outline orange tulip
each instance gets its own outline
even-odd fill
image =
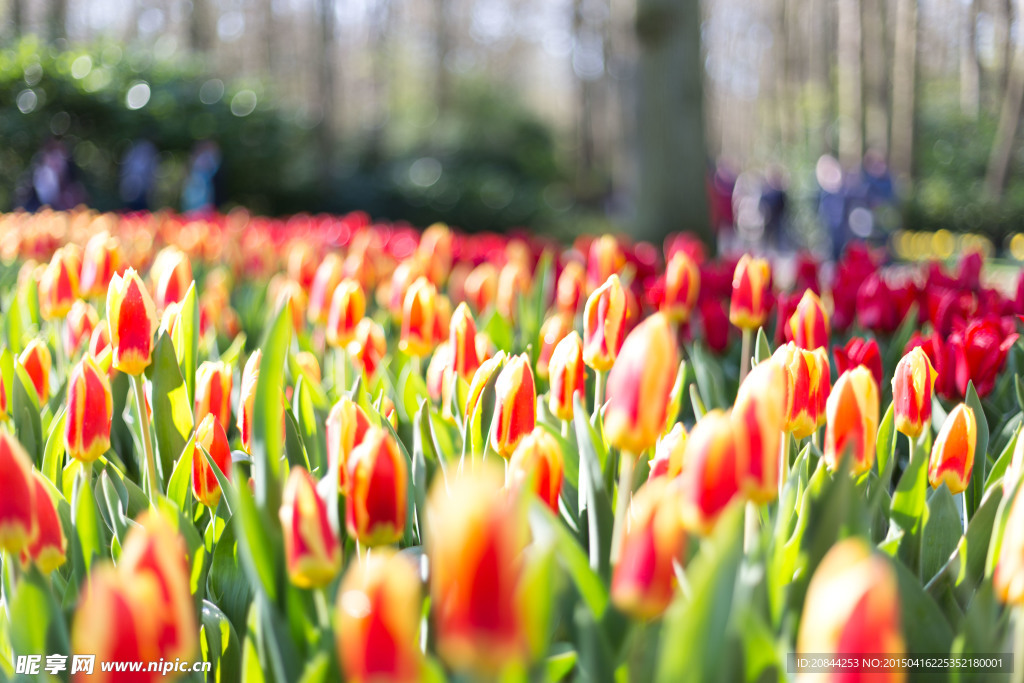
[[[61,248],[54,253],[38,282],[39,308],[41,317],[45,320],[54,320],[65,317],[79,294],[78,262],[66,248]]]
[[[337,594],[337,648],[346,679],[355,683],[414,683],[421,680],[422,656],[417,645],[422,600],[419,577],[416,568],[406,556],[386,548],[373,551],[364,562],[352,562]]]
[[[574,317],[579,307],[586,286],[584,266],[578,261],[568,261],[558,278],[556,290],[556,305],[559,311]]]
[[[343,278],[343,261],[339,256],[333,253],[328,253],[323,259],[317,268],[310,288],[308,314],[309,321],[314,324],[326,324],[329,316],[329,310],[333,300],[333,295],[336,288]]]
[[[481,394],[493,375],[502,368],[507,357],[500,351],[497,355],[483,362],[474,374],[470,386],[465,407],[465,413],[467,421],[474,416],[479,408]]]
[[[123,277],[116,274],[112,277],[108,291],[106,307],[110,345],[113,351],[113,367],[129,375],[141,375],[150,364],[153,347],[153,332],[157,324],[155,306],[139,276],[134,269],[128,267]]]
[[[1001,544],[997,561],[992,579],[995,592],[999,600],[1006,604],[1017,607],[1024,607],[1024,496],[1019,491],[1010,504],[1009,514],[1006,520]]]
[[[443,660],[456,670],[469,670],[493,677],[509,662],[522,661],[527,651],[527,640],[517,595],[522,574],[523,552],[529,538],[523,496],[502,491],[501,473],[485,466],[472,473],[464,473],[445,484],[441,481],[435,484],[428,500],[427,532],[427,551],[430,563],[431,610],[436,630],[438,649]]]
[[[327,342],[334,346],[339,347],[348,345],[354,338],[357,325],[364,318],[366,307],[365,294],[357,281],[349,279],[344,279],[335,288],[331,301],[326,330]]]
[[[684,250],[678,250],[671,257],[666,265],[664,288],[664,299],[661,305],[661,310],[672,319],[681,322],[686,322],[696,303],[700,287],[700,274],[698,266]]]
[[[892,381],[895,426],[898,431],[916,439],[931,423],[932,402],[937,374],[924,350],[919,345],[904,356],[897,365]]]
[[[21,554],[22,564],[32,562],[44,574],[50,573],[65,563],[66,559],[67,540],[57,510],[56,505],[50,494],[49,488],[39,472],[33,472],[34,500],[34,512],[38,527],[38,532],[34,541]]]
[[[237,414],[237,424],[241,437],[243,448],[248,452],[251,446],[253,411],[262,353],[261,349],[256,349],[249,358],[243,370],[239,400],[240,405]]]
[[[613,275],[617,275],[625,263],[625,258],[617,240],[614,236],[606,234],[593,240],[590,244],[587,261],[587,282],[588,290],[592,292]]]
[[[549,375],[549,365],[555,346],[573,330],[573,324],[571,316],[563,313],[556,313],[543,322],[540,331],[540,348],[536,365],[537,376],[543,379],[547,379]]]
[[[107,291],[110,281],[114,275],[122,270],[124,260],[118,239],[111,236],[107,231],[94,234],[85,245],[81,270],[80,291],[81,295],[90,298],[102,298]]]
[[[785,429],[793,433],[795,438],[802,439],[812,434],[819,425],[819,387],[821,379],[819,375],[819,363],[815,353],[799,347],[795,343],[791,342],[778,348],[771,358],[786,369],[787,388]]]
[[[626,313],[626,298],[618,276],[613,274],[605,283],[594,291],[587,300],[584,313],[584,344],[583,357],[588,366],[598,371],[607,371],[612,368],[623,342],[623,336]]]
[[[357,369],[361,367],[368,378],[372,378],[387,351],[387,342],[382,327],[370,318],[365,318],[356,325],[354,338],[347,347],[348,352],[353,361],[357,365]]]
[[[306,316],[307,300],[307,295],[298,282],[289,279],[285,279],[275,284],[273,280],[268,287],[268,299],[274,302],[274,310],[279,311],[286,303],[290,305],[290,311],[294,330],[299,333],[303,328]]]
[[[435,286],[441,287],[447,279],[452,261],[453,236],[448,226],[443,223],[435,223],[426,228],[421,235],[417,250],[426,265],[426,275]]]
[[[296,382],[299,375],[304,375],[307,379],[319,384],[322,382],[322,375],[319,363],[315,355],[308,351],[300,351],[295,356],[295,364],[297,367],[293,369],[293,377]]]
[[[537,427],[521,441],[509,461],[508,478],[509,483],[518,486],[525,485],[539,497],[557,516],[559,507],[558,502],[563,480],[563,453],[556,438],[542,428]]]
[[[36,490],[33,480],[32,462],[25,450],[12,434],[0,429],[0,489],[5,493],[0,499],[0,550],[16,554],[27,548],[36,540],[39,530],[38,520],[35,512],[36,504],[35,500]]]
[[[508,459],[523,438],[534,429],[536,417],[536,392],[533,374],[527,356],[523,354],[511,357],[499,375],[495,385],[496,396],[495,411],[490,439],[490,444],[503,458]]]
[[[574,413],[574,395],[578,393],[584,406],[586,403],[585,387],[586,373],[583,357],[583,346],[579,334],[574,330],[555,345],[549,365],[549,410],[561,420],[572,420]]]
[[[385,545],[395,543],[401,538],[405,528],[407,503],[408,473],[405,460],[392,436],[380,428],[369,428],[361,442],[352,451],[347,463],[348,481],[346,493],[346,524],[349,534],[367,546]]]
[[[897,576],[889,560],[877,553],[865,540],[855,537],[840,541],[829,550],[812,577],[806,594],[796,649],[799,654],[846,656],[859,656],[868,653],[883,653],[887,657],[898,657],[906,652],[900,621],[900,601]],[[863,674],[865,680],[894,682],[905,680],[905,673],[898,672]],[[856,676],[844,677],[809,674],[805,680],[861,680]]]
[[[769,358],[752,369],[739,389],[732,413],[733,420],[742,423],[741,433],[746,435],[749,447],[746,468],[740,472],[742,488],[752,501],[763,504],[775,499],[778,493],[778,483],[782,439],[781,435],[786,423],[786,412],[788,388],[788,374],[783,365]]]
[[[410,286],[406,295],[402,310],[402,324],[399,348],[409,355],[421,357],[431,353],[438,340],[434,336],[437,296],[436,288],[424,277],[420,277]]]
[[[110,448],[110,434],[113,408],[111,390],[106,374],[98,368],[92,357],[87,355],[73,369],[68,379],[67,406],[64,435],[65,444],[68,455],[85,463],[91,463]]]
[[[485,262],[473,269],[467,277],[464,286],[466,300],[479,315],[496,301],[498,283],[498,271],[492,263]]]
[[[654,446],[669,418],[668,412],[674,380],[673,370],[679,365],[675,333],[665,314],[656,313],[646,319],[630,332],[623,344],[618,360],[610,372],[608,380],[608,397],[604,417],[604,432],[609,443],[620,449],[637,455]]]
[[[63,332],[63,343],[68,357],[73,357],[84,342],[86,345],[99,321],[97,313],[93,306],[81,300],[76,300],[72,305],[67,315],[66,322]]]
[[[309,472],[300,467],[293,467],[285,486],[279,515],[284,533],[285,552],[288,574],[292,583],[301,588],[318,588],[330,583],[340,570],[342,559],[342,550],[337,537],[329,523],[326,506],[316,490],[316,484]]]
[[[389,283],[385,283],[384,290],[387,294],[387,306],[394,318],[401,318],[404,314],[405,301],[412,286],[418,279],[422,278],[426,281],[424,264],[422,258],[415,256],[402,261],[395,269]]]
[[[733,276],[730,315],[730,322],[737,327],[747,330],[754,330],[763,325],[768,315],[770,302],[771,272],[770,265],[766,260],[753,258],[746,253],[738,262]]]
[[[934,443],[931,451],[928,475],[929,481],[933,488],[937,488],[944,482],[953,494],[961,493],[968,487],[973,469],[977,435],[977,425],[974,411],[964,403],[960,403],[948,415]]]
[[[712,410],[703,416],[694,426],[684,447],[681,484],[683,507],[683,521],[687,528],[704,535],[711,531],[720,515],[730,503],[741,495],[742,480],[740,473],[746,471],[749,456],[746,437],[742,432],[742,424],[733,419],[729,413],[718,410]]]
[[[184,298],[193,281],[193,275],[190,261],[187,255],[174,247],[167,247],[158,255],[157,260],[161,261],[159,266],[155,262],[153,268],[154,302],[158,310],[162,310],[170,304],[181,302]]]
[[[225,362],[204,361],[199,367],[196,374],[194,415],[197,422],[201,421],[208,414],[213,414],[225,431],[230,426],[231,407],[230,402],[233,383],[232,370]]]
[[[795,310],[788,322],[793,341],[800,348],[811,350],[828,347],[830,330],[828,314],[819,297],[812,290],[806,289]]]
[[[686,540],[678,509],[678,492],[675,486],[666,479],[656,479],[643,485],[635,496],[629,511],[630,523],[624,538],[621,557],[614,570],[611,587],[611,599],[618,608],[635,619],[644,620],[657,618],[667,609],[674,595],[675,577],[673,561],[683,562]]]
[[[193,495],[204,505],[213,509],[219,501],[222,493],[219,482],[214,471],[199,448],[200,445],[206,450],[226,478],[230,479],[232,458],[229,444],[223,426],[213,414],[205,414],[196,430],[196,442],[192,463],[192,475]]]
[[[17,359],[31,379],[33,387],[41,403],[45,403],[49,397],[49,384],[52,359],[50,351],[47,345],[39,339],[33,339],[23,350]]]
[[[814,403],[817,416],[817,428],[825,425],[827,413],[827,402],[832,390],[831,379],[831,370],[827,352],[824,348],[820,348],[813,351],[814,358],[817,363],[817,385],[813,391]]]
[[[674,479],[682,473],[683,457],[688,439],[688,435],[682,423],[676,423],[670,431],[659,439],[655,448],[655,454],[649,464],[649,480],[661,477],[668,479]]]
[[[317,269],[316,254],[314,248],[307,242],[294,238],[288,245],[286,271],[288,278],[297,281],[306,291],[310,289]]]
[[[875,442],[879,418],[879,402],[878,389],[871,371],[862,365],[843,373],[836,382],[826,406],[827,424],[823,457],[831,470],[838,469],[840,458],[846,457],[847,451],[854,461],[850,471],[856,476],[868,471],[873,465],[876,452]]]
[[[347,487],[348,470],[350,457],[355,447],[362,443],[371,426],[368,416],[362,408],[347,396],[343,396],[332,407],[325,424],[325,428],[328,462],[332,465],[337,462],[339,477],[339,490],[344,491]]]
[[[480,360],[477,351],[477,334],[475,322],[468,305],[464,301],[456,309],[450,321],[449,340],[450,352],[453,356],[451,365],[456,374],[467,382],[471,380],[480,364]]]

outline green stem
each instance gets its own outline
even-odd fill
[[[629,503],[632,490],[632,480],[636,457],[628,451],[623,451],[620,455],[619,477],[613,529],[610,564],[613,568],[617,565],[620,558],[625,531],[626,513]]]
[[[745,554],[751,554],[755,548],[760,531],[760,521],[759,512],[756,504],[751,501],[747,501],[745,508],[744,541],[743,547]]]
[[[593,418],[596,418],[599,414],[604,402],[605,385],[606,377],[606,372],[599,370],[596,371],[595,390],[595,404],[593,410]]]
[[[741,385],[750,370],[751,360],[752,331],[748,329],[744,328],[742,334],[740,373],[739,380]]]
[[[789,461],[789,456],[791,432],[783,429],[780,455],[778,484],[780,496],[783,488],[787,480],[790,466]]]
[[[568,440],[570,435],[570,421],[566,420],[562,421],[561,430],[561,434],[562,438]]]
[[[1014,658],[1013,683],[1024,683],[1024,648],[1024,608],[1017,607],[1014,611],[1015,632],[1014,645]]]
[[[133,375],[131,379],[135,395],[137,409],[138,409],[142,443],[144,451],[148,494],[151,505],[156,506],[156,498],[159,491],[153,445],[150,430],[148,412],[146,408],[146,401],[144,393],[142,377]]]

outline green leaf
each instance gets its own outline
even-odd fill
[[[208,680],[227,682],[241,680],[241,649],[238,636],[235,628],[225,614],[218,606],[208,600],[202,602],[201,621],[201,630],[204,660],[210,662],[213,666]]]
[[[763,327],[759,327],[756,337],[754,358],[757,364],[771,357],[772,353],[767,336]]]
[[[5,584],[5,598],[11,600],[8,609],[11,622],[15,627],[10,630],[10,646],[15,654],[26,655],[70,652],[70,642],[63,614],[52,593],[47,579],[34,567],[20,577],[12,597]]]
[[[14,380],[12,389],[13,399],[11,405],[13,421],[17,438],[24,447],[34,463],[38,467],[40,463],[44,445],[41,420],[41,406],[33,383],[24,367],[19,363],[15,363],[14,372]]]
[[[919,568],[921,532],[925,521],[926,508],[928,454],[919,445],[915,445],[907,467],[900,479],[893,496],[890,511],[890,518],[894,526],[904,532],[903,539],[900,543],[900,558],[916,572]]]
[[[577,651],[565,647],[558,652],[547,657],[544,663],[545,669],[545,680],[549,683],[556,683],[564,678],[573,670],[576,665],[578,658]]]
[[[276,512],[280,504],[281,474],[280,463],[284,441],[283,406],[284,366],[293,328],[290,305],[286,303],[277,313],[262,345],[262,356],[253,407],[253,426],[251,450],[253,461],[253,475],[256,491],[256,499],[261,506]]]
[[[14,368],[14,356],[9,348],[5,346],[0,351],[0,377],[3,383],[3,390],[5,393],[5,405],[12,406],[13,396]]]
[[[921,554],[921,577],[932,577],[943,567],[956,549],[963,532],[957,503],[947,486],[941,485],[933,494],[928,502],[929,513],[923,530]]]
[[[42,463],[40,469],[41,473],[60,490],[61,487],[61,476],[65,450],[64,434],[66,415],[66,409],[62,408],[50,425],[50,430],[43,453]]]
[[[723,408],[727,406],[727,402],[725,398],[725,383],[723,371],[718,360],[706,351],[701,343],[697,342],[692,346],[691,353],[693,362],[689,364],[694,370],[695,379],[704,405],[713,408]]]
[[[878,427],[876,439],[876,466],[880,479],[887,488],[890,484],[895,463],[896,432],[894,426],[894,410],[895,402],[891,403]]]
[[[271,529],[276,529],[268,515],[258,508],[248,486],[244,485],[234,489],[237,493],[237,512],[232,518],[232,524],[235,525],[241,551],[242,564],[253,586],[264,591],[272,602],[277,600],[279,563],[283,551],[275,541],[276,536],[271,536]]]
[[[610,498],[604,483],[602,458],[600,454],[604,449],[599,447],[597,439],[578,394],[574,398],[574,423],[580,454],[580,479],[581,505],[585,500],[587,509],[588,544],[590,561],[590,568],[596,571],[603,577],[609,577],[612,528],[614,521],[614,516]]]
[[[998,481],[1003,477],[1013,458],[1014,451],[1021,434],[1022,427],[1018,426],[988,473],[984,486],[985,493]]]
[[[195,448],[195,432],[193,432],[184,446],[171,474],[167,490],[167,497],[183,512],[190,516],[192,508],[191,481],[193,460]]]
[[[103,556],[103,549],[109,545],[105,537],[102,527],[93,488],[81,472],[75,479],[71,504],[72,514],[72,523],[77,541],[74,551],[79,555],[84,569],[87,573],[92,565],[95,558]]]
[[[926,587],[931,596],[940,596],[947,587],[955,591],[961,606],[965,608],[973,597],[976,589],[986,574],[986,563],[993,548],[998,545],[997,531],[994,527],[1003,497],[1001,487],[995,487],[987,493],[981,505],[970,521],[967,532],[959,541],[956,551],[937,575],[931,578]]]
[[[292,410],[297,423],[298,431],[305,449],[312,471],[322,472],[327,470],[326,447],[325,437],[323,433],[319,433],[317,427],[318,422],[310,392],[310,387],[314,384],[304,376],[300,376],[295,386]]]
[[[597,621],[602,619],[609,602],[609,594],[606,585],[588,563],[588,559],[574,537],[568,531],[540,501],[534,501],[529,510],[529,519],[534,541],[542,545],[546,543],[553,544],[558,558],[562,567],[571,578],[583,600]]]
[[[701,398],[696,384],[691,384],[689,387],[689,392],[692,406],[695,417],[699,421],[707,412],[705,405]]]
[[[174,345],[177,351],[177,359],[185,382],[189,404],[193,404],[195,400],[195,386],[198,350],[199,312],[197,301],[196,284],[193,280],[180,304],[180,319],[174,330]]]
[[[970,484],[965,492],[967,499],[969,513],[973,515],[980,504],[984,491],[984,486],[987,474],[988,460],[989,429],[986,415],[973,383],[969,382],[966,394],[965,403],[972,408],[977,425],[976,453],[975,462]]]
[[[165,331],[158,340],[153,355],[153,362],[150,368],[152,387],[152,419],[155,435],[161,481],[158,487],[162,490],[173,469],[175,462],[182,452],[193,429],[192,406],[188,397],[188,391],[176,358],[174,347],[169,335]]]
[[[907,625],[904,629],[908,654],[949,653],[953,635],[950,625],[937,604],[923,589],[916,575],[899,562],[890,560],[897,571],[902,624]]]
[[[242,564],[242,560],[236,533],[236,523],[229,519],[213,551],[211,565],[207,580],[207,590],[209,595],[225,613],[237,630],[244,631],[246,617],[252,597],[252,592],[248,578]]]

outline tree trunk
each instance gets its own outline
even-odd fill
[[[208,7],[208,0],[192,0],[192,7],[189,19],[189,43],[192,51],[198,53],[204,53],[209,51],[212,43],[209,32],[210,22]]]
[[[273,78],[277,65],[277,59],[276,30],[273,6],[273,0],[261,0],[262,28],[263,57],[264,71],[267,76]]]
[[[865,111],[865,145],[885,155],[889,150],[889,130],[888,55],[886,35],[886,11],[885,0],[865,0],[863,8],[863,36]]]
[[[844,167],[851,168],[859,165],[863,154],[863,137],[862,60],[862,44],[861,0],[838,0],[837,11],[838,50],[837,55],[837,91],[839,122],[839,157]]]
[[[710,225],[706,188],[708,161],[706,157],[703,106],[703,63],[700,37],[702,20],[700,3],[693,0],[638,0],[635,29],[639,47],[639,75],[638,118],[639,166],[638,236],[659,245],[670,232],[681,230],[692,232],[713,248],[714,237]]]
[[[317,62],[317,100],[320,107],[322,117],[317,130],[321,169],[320,177],[325,189],[330,186],[330,178],[333,171],[333,154],[335,138],[335,99],[334,95],[335,83],[335,0],[317,0],[317,16],[321,29]]]
[[[450,50],[451,40],[448,11],[449,0],[434,0],[435,20],[434,32],[435,50],[435,102],[439,113],[444,114],[449,107],[451,99],[451,80],[445,61]]]
[[[66,38],[67,8],[67,0],[50,0],[49,12],[47,18],[47,24],[48,36],[51,43],[55,43]]]
[[[23,35],[25,26],[24,0],[10,0],[9,11],[12,35],[16,40]]]
[[[912,176],[915,109],[915,96],[917,64],[917,34],[918,30],[917,7],[917,0],[896,0],[896,18],[892,83],[893,83],[891,148],[890,165],[895,177],[909,183]]]
[[[992,200],[999,200],[1003,192],[1012,154],[1024,96],[1024,47],[1018,42],[1001,108],[999,123],[990,156],[986,178],[986,189]],[[1024,16],[1024,0],[1017,0],[1019,16]]]
[[[972,119],[976,119],[979,111],[979,87],[980,75],[977,51],[976,28],[978,10],[976,0],[965,0],[962,8],[960,42],[960,98],[961,110],[964,115]]]
[[[576,142],[577,182],[578,188],[589,189],[589,181],[594,162],[593,97],[593,83],[588,74],[575,73],[576,89]],[[579,49],[584,39],[583,32],[584,28],[583,5],[582,0],[574,0],[572,5],[573,13],[572,21],[574,50],[571,56],[575,64],[576,55],[575,51]]]

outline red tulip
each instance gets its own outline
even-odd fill
[[[16,554],[28,547],[36,540],[39,532],[39,524],[35,512],[36,504],[35,500],[36,488],[33,479],[32,463],[25,450],[12,434],[0,429],[0,489],[5,493],[0,499],[0,550]]]
[[[962,493],[968,487],[973,469],[977,434],[976,417],[973,410],[962,402],[949,413],[933,445],[929,462],[928,479],[933,488],[937,488],[944,481],[952,494]]]
[[[476,325],[468,305],[464,301],[456,309],[450,321],[449,338],[449,345],[452,356],[452,368],[459,377],[466,381],[470,381],[480,364],[476,343],[477,339]]]
[[[789,331],[792,339],[799,347],[811,350],[823,347],[827,348],[829,339],[829,316],[818,296],[810,290],[805,291],[789,321]]]
[[[859,475],[869,470],[874,462],[876,452],[875,443],[879,419],[879,403],[878,388],[869,370],[861,365],[842,374],[837,381],[827,401],[827,425],[824,449],[824,457],[830,469],[837,470],[841,457],[853,457],[852,474]]]
[[[331,345],[339,347],[348,345],[354,338],[357,325],[364,318],[366,306],[365,294],[357,281],[346,279],[339,282],[335,288],[331,299],[326,330],[326,339]]]
[[[510,484],[521,485],[525,483],[557,516],[558,502],[563,480],[563,456],[558,441],[544,429],[537,427],[521,441],[510,459],[507,478]]]
[[[348,352],[354,363],[363,370],[368,378],[374,377],[375,373],[387,351],[387,342],[382,327],[370,318],[364,318],[356,327],[354,338],[347,348]]]
[[[614,363],[624,340],[624,329],[626,314],[626,296],[617,275],[612,274],[607,281],[593,292],[587,301],[584,314],[584,360],[589,367],[602,372],[610,370]]]
[[[233,383],[232,370],[225,362],[204,361],[199,367],[196,373],[194,416],[197,422],[201,421],[207,414],[213,414],[224,430],[228,429],[230,424],[231,408],[230,402]]]
[[[64,564],[66,560],[67,541],[55,503],[50,493],[50,488],[40,472],[33,472],[34,498],[34,512],[38,528],[38,533],[33,543],[21,552],[22,563],[32,562],[42,573],[47,574]]]
[[[997,378],[1003,367],[1009,350],[1019,336],[1015,333],[1007,334],[995,319],[989,318],[972,321],[963,332],[954,332],[950,340],[956,364],[956,385],[960,395],[965,397],[969,381],[973,382],[979,397],[985,397],[994,389]]]
[[[46,402],[49,397],[49,382],[52,363],[50,351],[47,345],[39,339],[33,339],[23,350],[19,356],[18,361],[29,376],[41,404]]]
[[[86,355],[73,369],[68,379],[67,400],[64,440],[68,455],[85,463],[91,463],[110,448],[110,434],[113,410],[111,389],[105,372],[99,369],[91,356]]]
[[[556,302],[558,310],[574,317],[579,307],[585,288],[585,269],[579,261],[568,261],[558,278],[556,290]]]
[[[68,313],[79,294],[78,270],[79,266],[78,260],[65,248],[57,249],[38,282],[39,308],[41,317],[45,320],[55,320],[65,317]]]
[[[221,487],[214,471],[199,448],[200,445],[206,450],[226,478],[230,479],[232,458],[229,444],[223,427],[213,414],[206,414],[196,429],[195,443],[192,464],[192,481],[194,497],[204,505],[211,508],[215,507],[221,498]]]
[[[346,523],[348,534],[367,546],[385,545],[395,543],[401,538],[405,528],[407,499],[408,477],[406,463],[393,437],[382,429],[370,428],[361,441],[352,451],[347,463],[348,477],[346,493]]]
[[[301,588],[318,588],[330,583],[340,570],[342,559],[342,549],[337,537],[330,525],[326,506],[316,490],[316,483],[308,472],[300,467],[293,467],[285,486],[279,514],[284,534],[285,556],[289,577],[292,583]]]
[[[771,303],[771,268],[766,260],[753,258],[746,253],[737,264],[733,278],[731,304],[729,317],[733,325],[746,330],[755,330],[766,322]]]
[[[904,356],[897,365],[892,382],[895,422],[896,430],[914,438],[919,437],[922,432],[930,426],[932,410],[932,400],[937,374],[923,349],[916,346]]]
[[[586,377],[586,368],[583,358],[583,346],[579,334],[574,330],[555,345],[549,364],[549,408],[552,414],[562,420],[572,420],[574,413],[574,395],[579,394],[582,404],[586,405],[585,383]]]
[[[123,257],[118,239],[111,236],[108,232],[104,231],[93,235],[86,244],[84,249],[81,273],[80,288],[82,296],[90,298],[102,298],[107,291],[109,283],[114,274],[122,271]]]
[[[340,257],[333,253],[327,253],[315,271],[313,279],[309,289],[309,305],[307,312],[310,322],[316,324],[327,324],[328,317],[334,291],[342,279],[343,263]]]
[[[140,375],[150,365],[153,348],[153,333],[157,324],[155,306],[139,276],[133,268],[127,268],[123,277],[115,274],[111,280],[107,295],[107,312],[110,344],[113,350],[113,367],[129,375]]]
[[[877,343],[873,338],[866,339],[858,337],[852,337],[844,347],[833,347],[833,353],[838,373],[840,374],[859,365],[867,367],[871,372],[876,381],[880,385],[882,381],[883,370],[881,357]]]
[[[242,374],[241,387],[239,397],[239,408],[237,412],[237,424],[241,437],[243,448],[248,452],[251,446],[253,411],[262,353],[261,349],[256,349],[247,361]]]
[[[733,500],[741,495],[741,484],[740,473],[745,470],[748,459],[748,447],[741,423],[737,424],[727,412],[712,410],[706,414],[696,423],[687,440],[683,456],[681,487],[683,521],[687,528],[701,534],[709,533],[720,515]]]
[[[69,358],[74,357],[80,347],[88,342],[99,321],[97,313],[93,306],[81,300],[76,300],[72,305],[66,319],[66,324],[64,328],[63,341],[66,353]]]
[[[547,379],[549,375],[549,366],[555,346],[573,330],[572,318],[568,315],[563,313],[556,313],[544,322],[540,331],[540,349],[536,366],[537,376],[543,379]]]
[[[676,423],[674,427],[657,442],[654,458],[650,460],[649,480],[661,477],[673,479],[679,476],[682,472],[683,456],[688,439],[688,435],[682,423]]]
[[[337,463],[339,475],[339,490],[344,491],[347,485],[348,467],[350,457],[355,447],[361,444],[371,427],[369,418],[363,409],[346,395],[334,404],[326,420],[325,429],[328,461],[332,466]]]
[[[491,447],[505,459],[510,457],[521,440],[534,429],[536,417],[536,392],[533,374],[528,358],[525,354],[511,357],[499,375],[495,384],[496,400],[490,440]]]

